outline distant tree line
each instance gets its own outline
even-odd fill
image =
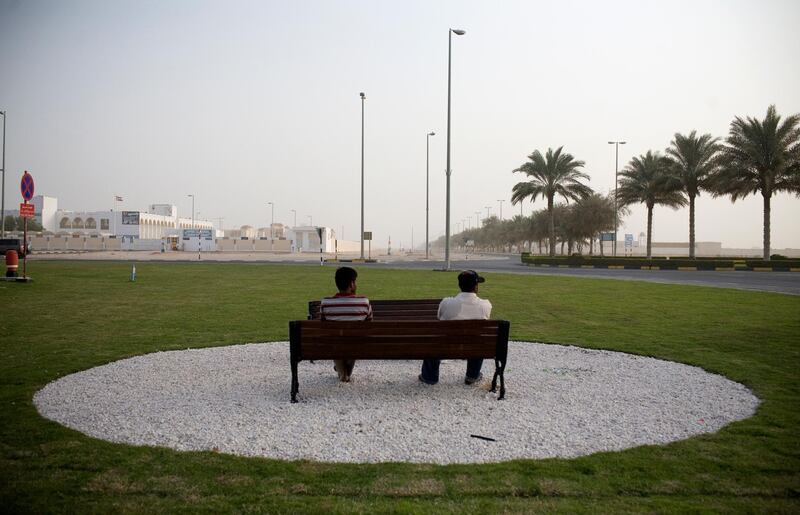
[[[22,232],[24,229],[24,217],[16,216],[5,215],[4,226],[5,232],[10,232],[17,231]],[[34,219],[28,219],[27,230],[30,232],[39,232],[43,230],[42,226]]]
[[[684,206],[689,207],[689,258],[695,258],[695,200],[704,191],[715,197],[730,196],[732,203],[751,194],[761,194],[763,201],[763,258],[770,259],[770,202],[775,193],[786,192],[800,196],[800,114],[781,119],[773,105],[768,108],[765,119],[735,117],[731,124],[728,137],[723,142],[709,134],[698,135],[694,130],[687,134],[676,133],[664,153],[650,150],[632,159],[621,172],[616,202],[613,193],[603,196],[593,191],[586,183],[590,177],[582,170],[585,163],[564,152],[562,147],[542,153],[538,149],[529,155],[527,161],[512,172],[527,175],[527,180],[516,184],[512,189],[512,203],[517,204],[529,198],[532,202],[540,198],[546,201],[546,207],[528,217],[517,216],[510,220],[501,221],[495,217],[486,219],[482,227],[463,231],[452,236],[451,245],[458,247],[471,243],[482,249],[509,249],[546,245],[550,256],[554,256],[558,244],[570,254],[574,251],[594,253],[594,243],[600,239],[600,233],[611,230],[629,211],[628,206],[641,203],[647,208],[647,257],[651,258],[653,207],[661,205],[677,209]],[[556,204],[556,198],[563,198],[567,204]],[[433,244],[444,246],[444,237]]]

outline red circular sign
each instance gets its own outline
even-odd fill
[[[25,201],[30,201],[34,194],[34,181],[32,175],[25,171],[22,177],[20,185],[22,196]]]

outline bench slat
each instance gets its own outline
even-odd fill
[[[398,343],[387,343],[380,345],[324,345],[304,344],[301,352],[303,359],[323,360],[328,359],[376,359],[395,360],[450,359],[492,358],[496,356],[495,348],[482,344],[478,345],[460,344],[438,344],[434,346],[427,345],[423,346]]]
[[[410,300],[371,300],[374,319],[396,319],[399,317],[410,317],[414,319],[424,319],[433,320],[437,319],[438,311],[438,306],[442,299],[414,299]],[[309,319],[318,320],[320,315],[320,300],[308,302],[308,309]]]

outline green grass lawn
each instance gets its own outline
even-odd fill
[[[129,356],[163,350],[288,339],[288,320],[305,318],[307,301],[333,292],[333,268],[251,264],[137,264],[137,281],[128,282],[129,265],[117,263],[29,262],[34,284],[0,283],[0,410],[0,512],[227,512],[532,512],[751,511],[800,512],[800,297],[698,287],[576,278],[488,274],[480,294],[494,303],[493,317],[511,320],[512,339],[568,343],[649,355],[699,366],[748,385],[763,402],[756,416],[715,433],[663,446],[650,446],[568,460],[529,460],[485,465],[329,464],[234,457],[210,452],[183,453],[161,448],[134,447],[95,440],[39,417],[31,400],[36,391],[57,377]],[[360,270],[359,291],[375,299],[440,297],[455,294],[455,273],[375,270]]]

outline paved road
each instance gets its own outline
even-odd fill
[[[451,269],[473,269],[484,271],[541,275],[586,277],[608,279],[643,281],[672,284],[682,284],[781,293],[800,296],[800,272],[764,272],[742,271],[727,272],[707,271],[634,270],[529,267],[521,264],[518,256],[513,257],[495,257],[488,259],[451,260]],[[358,266],[422,269],[443,268],[443,261],[413,261],[403,262],[398,261],[390,263],[362,264]]]

